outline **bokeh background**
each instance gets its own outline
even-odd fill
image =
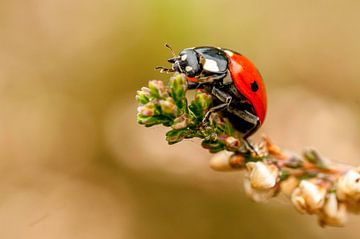
[[[346,228],[338,229],[317,227],[316,218],[298,214],[285,198],[279,197],[266,204],[255,204],[243,195],[240,173],[219,173],[211,171],[207,165],[210,155],[200,147],[198,141],[192,140],[172,146],[167,145],[164,138],[165,129],[161,127],[147,128],[136,125],[136,111],[135,92],[149,80],[168,78],[153,70],[154,66],[165,64],[170,52],[162,46],[168,41],[176,51],[189,46],[210,45],[232,48],[253,59],[264,77],[268,88],[269,110],[265,125],[253,140],[264,134],[270,135],[277,144],[298,151],[308,146],[313,146],[326,156],[337,161],[360,165],[360,132],[359,128],[360,76],[359,58],[360,52],[360,2],[355,0],[252,1],[230,0],[183,1],[162,0],[77,0],[2,0],[0,4],[0,239],[25,238],[75,238],[79,239],[106,238],[144,239],[223,238],[358,238],[360,217],[352,216]]]

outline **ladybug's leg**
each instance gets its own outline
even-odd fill
[[[249,134],[253,130],[258,126],[259,122],[259,118],[253,114],[245,110],[240,110],[232,108],[229,111],[237,116],[243,120],[254,126],[252,127],[251,127],[245,135]]]
[[[213,87],[211,92],[214,97],[215,97],[223,103],[213,107],[209,109],[205,116],[203,120],[204,124],[208,119],[211,114],[211,113],[222,110],[226,108],[230,112],[245,121],[249,123],[251,126],[245,133],[243,137],[244,142],[245,146],[248,150],[257,154],[257,152],[255,149],[248,140],[247,138],[252,134],[252,132],[258,128],[260,124],[260,122],[259,118],[255,115],[245,110],[242,110],[231,107],[230,104],[232,100],[232,96],[228,93],[217,88],[218,87]]]
[[[200,83],[189,81],[187,82],[188,88],[189,90],[202,88],[202,84]]]
[[[154,68],[156,69],[154,70],[159,70],[161,74],[162,73],[171,73],[176,71],[173,69],[167,68],[162,66],[158,66]]]
[[[204,119],[205,120],[208,118],[211,113],[217,111],[227,108],[228,111],[245,121],[249,123],[252,127],[249,128],[245,133],[243,137],[246,138],[251,135],[252,132],[260,125],[260,121],[258,117],[255,115],[246,110],[243,110],[236,108],[230,106],[231,103],[233,98],[230,94],[217,88],[218,87],[213,87],[211,93],[212,95],[222,102],[222,104],[220,104],[209,109]]]
[[[198,77],[199,81],[203,82],[204,83],[210,83],[212,82],[221,80],[225,78],[228,74],[226,73],[223,73],[219,74],[213,74],[210,76],[202,76]]]
[[[215,106],[209,109],[205,115],[202,121],[204,123],[207,121],[211,114],[211,113],[222,110],[229,107],[230,104],[232,100],[232,96],[229,94],[215,87],[213,87],[212,90],[212,95],[219,99],[219,100],[224,103]]]
[[[243,138],[243,141],[246,149],[250,151],[256,153],[254,154],[258,155],[258,153],[256,149],[254,147],[249,141],[248,138]]]
[[[226,72],[225,74],[221,74],[209,76],[203,76],[197,77],[197,78],[199,82],[188,81],[188,89],[192,90],[193,89],[202,89],[207,85],[211,84],[215,81],[217,81],[221,79],[223,79],[227,76]]]
[[[203,89],[210,84],[206,82],[196,82],[188,81],[187,84],[188,86],[186,87],[190,90],[197,89]]]
[[[203,123],[207,122],[211,114],[212,113],[223,109],[227,107],[228,104],[224,103],[213,107],[208,110],[204,117],[202,121]]]
[[[250,136],[253,131],[260,125],[260,121],[258,117],[255,115],[245,110],[239,110],[234,108],[230,108],[229,111],[243,120],[247,122],[252,125],[245,133],[243,137],[245,139]]]
[[[231,112],[239,117],[245,121],[246,121],[252,125],[244,135],[243,138],[244,144],[246,148],[250,151],[255,153],[256,155],[258,154],[257,152],[251,143],[249,142],[248,137],[259,127],[260,123],[260,121],[258,117],[251,113],[247,111],[244,111],[233,109],[232,108]]]
[[[212,89],[211,94],[217,98],[227,106],[229,106],[232,100],[232,96],[228,93],[219,89],[216,87],[212,87]]]

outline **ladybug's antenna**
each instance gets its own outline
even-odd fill
[[[159,70],[161,74],[162,73],[171,73],[176,71],[172,69],[170,69],[162,66],[158,66],[154,68],[156,69],[154,70]]]
[[[176,57],[176,54],[171,46],[167,43],[165,43],[165,47],[169,49],[173,56]]]

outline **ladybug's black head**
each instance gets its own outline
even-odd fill
[[[187,76],[189,77],[193,77],[197,76],[201,73],[202,69],[201,57],[200,56],[194,49],[186,49],[182,51],[181,51],[179,55],[169,59],[168,62],[173,64],[172,65],[172,69],[178,72],[183,73]]]

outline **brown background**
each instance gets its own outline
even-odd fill
[[[185,0],[179,1],[71,0],[2,0],[0,7],[0,239],[23,238],[75,238],[79,239],[104,238],[148,239],[225,238],[358,238],[360,217],[353,216],[345,229],[322,229],[317,226],[315,218],[298,214],[283,195],[265,204],[255,204],[243,195],[240,173],[215,173],[206,166],[210,155],[200,147],[198,141],[192,140],[169,147],[164,140],[165,129],[159,127],[146,129],[136,124],[136,112],[135,91],[151,79],[164,79],[168,77],[153,70],[154,66],[165,64],[170,54],[162,45],[167,41],[178,51],[186,47],[201,45],[213,45],[232,48],[243,53],[253,60],[262,72],[268,88],[269,110],[265,125],[255,138],[267,133],[280,145],[295,150],[310,146],[316,147],[322,154],[338,161],[359,165],[359,109],[360,1],[305,0],[301,1],[278,0],[274,1],[199,1]]]

